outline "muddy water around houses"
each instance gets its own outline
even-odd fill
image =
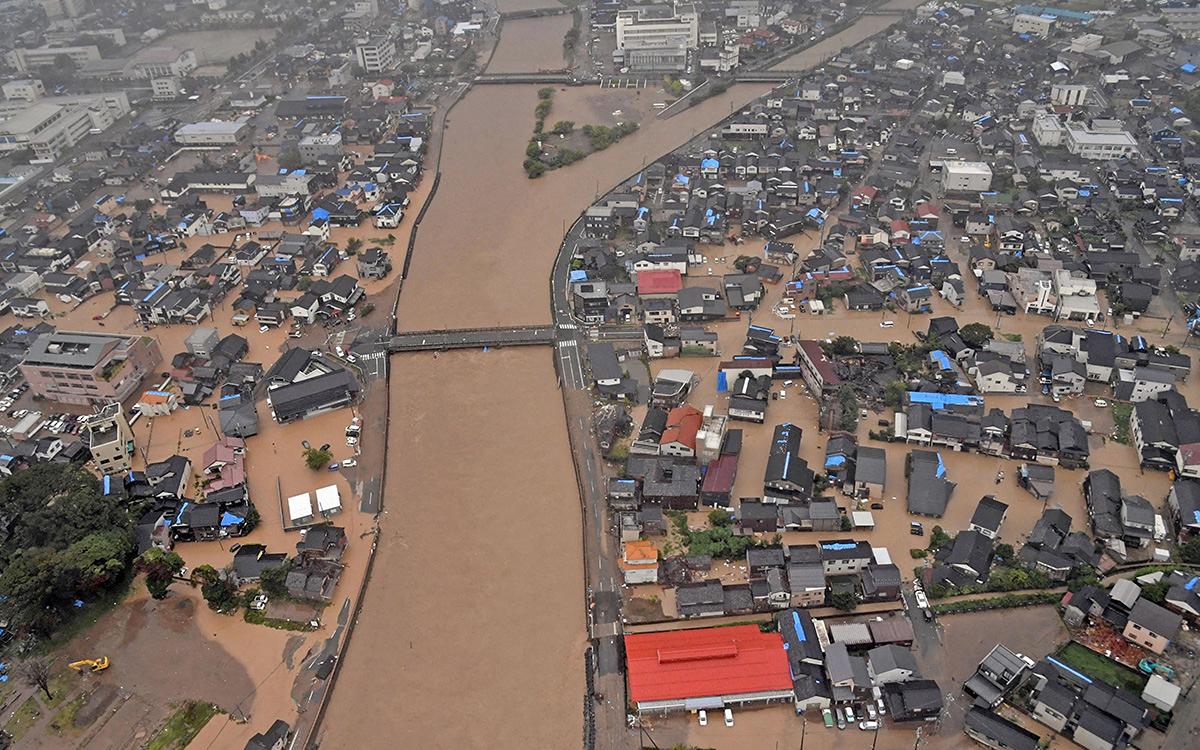
[[[566,748],[578,745],[582,718],[584,628],[579,504],[549,349],[409,355],[395,358],[388,457],[388,496],[375,570],[320,742],[327,747],[517,748],[522,747]]]
[[[564,36],[572,24],[572,16],[568,14],[536,18],[505,21],[500,40],[485,72],[491,74],[536,72],[540,70],[562,69],[566,64],[563,55]]]

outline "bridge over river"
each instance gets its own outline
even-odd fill
[[[459,329],[402,333],[390,338],[386,349],[390,352],[409,352],[472,348],[515,346],[553,345],[555,338],[555,328],[551,326],[524,326],[518,327]]]

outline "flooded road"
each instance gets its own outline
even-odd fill
[[[379,550],[357,628],[330,706],[320,745],[331,748],[418,747],[428,750],[486,748],[565,748],[578,746],[582,724],[584,622],[579,500],[570,465],[567,437],[549,349],[527,349],[406,355],[394,359],[386,501]]]
[[[778,63],[771,69],[783,71],[805,70],[821,63],[844,50],[857,44],[899,22],[903,16],[899,15],[868,15],[862,17],[851,26]],[[911,10],[921,5],[925,0],[891,0],[880,8],[884,10]]]

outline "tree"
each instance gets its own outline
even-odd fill
[[[147,588],[153,598],[159,600],[164,599],[174,578],[184,566],[184,561],[178,554],[157,548],[152,548],[139,557],[136,563],[136,570],[145,574]]]
[[[362,239],[358,237],[353,237],[348,240],[347,241],[345,249],[349,255],[356,255],[362,248],[364,243]]]
[[[1169,583],[1164,576],[1163,579],[1155,583],[1144,585],[1142,588],[1141,596],[1149,601],[1159,605],[1163,604],[1170,587]]]
[[[53,700],[54,696],[50,691],[51,663],[46,657],[35,657],[24,660],[18,664],[17,671],[21,678],[31,686],[41,690],[48,700]]]
[[[389,233],[385,238],[378,240],[379,244],[390,248],[394,245],[397,239],[394,234]]]
[[[931,531],[930,540],[928,548],[930,551],[935,552],[947,543],[951,541],[951,538],[940,525],[935,525]]]
[[[60,561],[56,552],[48,547],[35,547],[18,551],[0,575],[0,592],[4,596],[0,609],[8,619],[9,627],[17,631],[30,631],[40,634],[49,634],[60,621],[65,611],[65,602],[58,585],[61,575]]]
[[[1000,543],[995,550],[995,556],[1001,560],[1008,562],[1014,559],[1015,555],[1013,547],[1009,544],[1005,543]]]
[[[884,404],[891,407],[896,407],[901,405],[905,394],[908,388],[907,384],[901,380],[896,380],[888,383],[884,388],[883,399]]]
[[[551,133],[558,135],[566,135],[573,131],[575,127],[575,122],[567,120],[562,120],[555,123],[551,129]]]
[[[236,588],[230,580],[210,565],[206,564],[198,566],[193,572],[191,578],[193,585],[200,585],[202,595],[212,611],[225,612],[237,607],[237,593]]]
[[[1180,547],[1180,554],[1183,561],[1190,564],[1200,564],[1200,537],[1194,537]]]
[[[993,330],[988,326],[981,323],[971,323],[960,328],[958,332],[963,341],[972,348],[978,349],[993,338]]]
[[[332,459],[332,453],[328,450],[323,450],[319,448],[307,448],[304,452],[304,459],[307,466],[314,471],[320,469],[329,463]]]
[[[293,170],[299,168],[302,164],[302,158],[298,149],[296,146],[288,146],[281,151],[277,159],[278,164],[282,169]]]
[[[855,353],[859,342],[853,336],[836,336],[831,342],[822,346],[830,356],[843,356]]]
[[[288,560],[284,564],[263,570],[260,575],[260,585],[263,591],[273,598],[286,598],[288,594],[286,587],[286,578],[292,567],[294,561]]]
[[[731,518],[728,512],[723,509],[715,508],[709,512],[707,517],[709,525],[713,527],[724,527],[731,525]]]
[[[82,595],[111,587],[124,576],[135,551],[133,539],[125,531],[105,531],[91,534],[72,544],[59,555],[62,575],[69,584],[69,588]]]
[[[831,594],[830,602],[833,607],[841,611],[850,611],[856,608],[859,601],[858,596],[854,591],[842,591]]]

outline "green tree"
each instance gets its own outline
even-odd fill
[[[981,323],[971,323],[960,328],[958,332],[963,341],[969,346],[975,349],[979,349],[985,344],[993,338],[993,330],[988,326]]]
[[[931,552],[935,552],[952,540],[940,525],[935,525],[931,531],[930,540],[928,548]]]
[[[236,588],[230,580],[209,564],[199,565],[193,572],[191,578],[192,584],[201,586],[201,592],[210,609],[219,612],[225,612],[237,607],[238,601]]]
[[[833,607],[841,611],[850,611],[856,608],[859,602],[859,598],[856,592],[852,591],[841,591],[831,595],[830,602]]]
[[[319,470],[328,464],[332,459],[332,453],[328,450],[323,450],[319,448],[310,448],[304,450],[304,459],[307,467],[313,470]]]
[[[50,633],[63,617],[65,598],[59,586],[62,571],[58,554],[52,549],[45,547],[36,547],[17,551],[11,559],[0,576],[0,591],[4,598],[0,605],[0,609],[7,619],[10,628],[16,631],[31,631],[42,635]]]
[[[551,132],[556,135],[566,135],[573,131],[575,127],[575,122],[567,120],[562,120],[555,123],[551,129]]]
[[[260,585],[263,591],[273,598],[286,598],[288,594],[285,583],[287,575],[291,570],[294,563],[289,559],[284,564],[263,570],[260,575]]]
[[[1180,554],[1181,558],[1185,563],[1194,564],[1200,564],[1200,537],[1194,537],[1180,547]]]
[[[347,240],[345,250],[350,255],[357,255],[362,248],[364,243],[362,239],[358,237],[353,237]]]
[[[883,400],[886,405],[893,408],[901,405],[908,388],[907,384],[901,380],[890,381],[885,387],[883,394]]]
[[[554,96],[555,90],[553,87],[544,87],[539,89],[537,93],[539,100],[548,100]]]
[[[1015,554],[1012,544],[1002,543],[996,546],[995,553],[996,557],[1007,562],[1014,560]]]
[[[126,531],[105,531],[90,534],[69,546],[58,556],[61,570],[69,588],[81,595],[109,588],[123,577],[135,552],[134,540]]]
[[[830,343],[821,345],[826,351],[827,355],[832,356],[845,356],[857,352],[858,342],[853,336],[836,336]]]
[[[707,517],[709,525],[713,527],[725,527],[730,525],[732,520],[729,514],[725,509],[715,508],[709,512]]]
[[[153,548],[148,550],[137,559],[136,566],[137,571],[145,574],[147,588],[153,598],[160,600],[166,597],[171,582],[184,566],[184,561],[178,554],[157,548]]]
[[[1163,579],[1155,583],[1143,586],[1141,596],[1156,604],[1163,604],[1170,587],[1165,575]]]

